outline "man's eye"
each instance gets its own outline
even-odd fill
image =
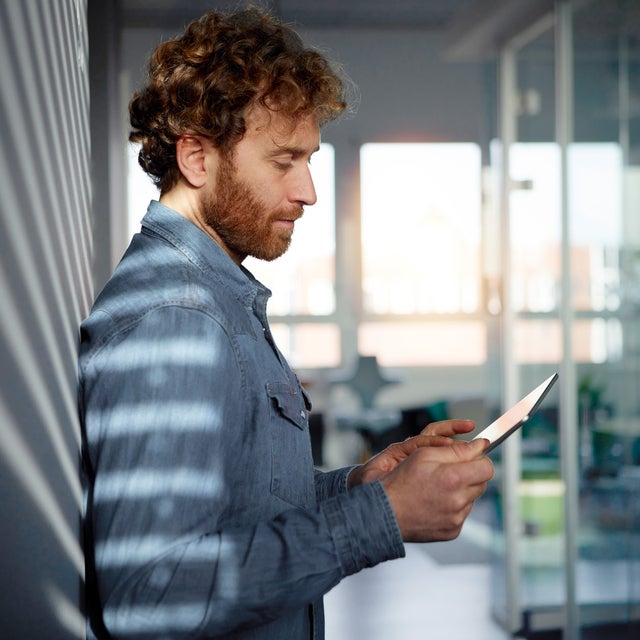
[[[292,165],[293,164],[289,161],[284,162],[282,161],[275,161],[275,165],[278,169],[283,171],[289,169]]]

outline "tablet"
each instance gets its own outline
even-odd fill
[[[510,435],[523,425],[534,413],[538,408],[550,389],[558,378],[558,374],[556,372],[548,378],[477,435],[473,439],[482,438],[489,439],[489,444],[485,449],[483,453],[488,453],[500,444]]]

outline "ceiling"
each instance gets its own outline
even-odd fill
[[[456,15],[473,4],[477,0],[259,0],[253,3],[265,7],[286,22],[293,23],[299,28],[317,29],[322,28],[333,28],[418,29],[436,31],[443,31],[447,29]],[[247,4],[239,0],[121,0],[124,27],[160,27],[181,28],[189,21],[212,9],[232,10]]]
[[[178,33],[187,23],[212,9],[233,10],[252,4],[263,7],[298,29],[360,29],[415,30],[437,32],[443,35],[443,56],[450,60],[475,61],[495,55],[501,43],[508,39],[509,35],[530,27],[552,12],[555,0],[119,0],[123,26],[167,29]]]
[[[176,32],[182,30],[187,23],[212,9],[233,10],[252,4],[263,7],[299,29],[415,29],[442,33],[445,39],[444,56],[452,60],[475,60],[494,55],[501,45],[513,35],[530,28],[537,23],[543,25],[553,12],[556,0],[118,0],[123,26],[167,29]],[[582,31],[615,38],[624,31],[637,41],[637,27],[640,22],[640,0],[571,0]]]

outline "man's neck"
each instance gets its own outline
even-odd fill
[[[198,191],[191,187],[180,183],[168,192],[161,194],[159,202],[177,212],[195,225],[210,237],[239,265],[242,261],[228,250],[225,244],[213,227],[207,224],[202,217]]]

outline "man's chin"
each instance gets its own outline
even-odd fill
[[[263,247],[258,251],[256,251],[251,254],[254,258],[265,261],[270,262],[284,255],[290,246],[291,240],[291,236],[287,239],[284,239],[280,242],[273,242],[267,247]]]

